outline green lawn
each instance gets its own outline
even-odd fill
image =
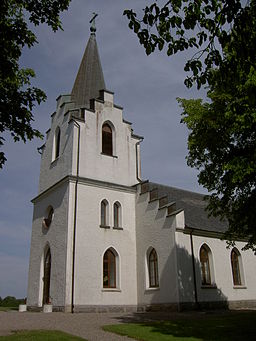
[[[130,323],[115,325],[103,326],[104,330],[131,337],[137,340],[148,341],[197,341],[201,340],[210,341],[238,341],[256,340],[256,311],[252,312],[243,312],[239,313],[233,312],[226,313],[202,314],[195,314],[196,317],[191,314],[190,317],[175,317],[174,319],[167,321],[161,321],[149,323]]]
[[[0,341],[77,341],[81,340],[85,341],[86,340],[63,332],[57,331],[49,331],[39,330],[37,331],[18,331],[11,335],[7,336],[0,336]]]
[[[6,311],[13,310],[17,310],[20,308],[16,307],[8,307],[0,306],[0,311]]]

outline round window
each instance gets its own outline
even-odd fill
[[[47,229],[49,228],[53,219],[54,211],[51,205],[49,208],[48,206],[47,212],[46,214],[47,218],[44,218],[43,221],[43,227]]]

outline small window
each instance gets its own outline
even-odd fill
[[[58,158],[60,153],[60,128],[57,133],[56,142],[56,158]]]
[[[103,200],[101,203],[101,221],[100,225],[103,226],[107,226],[108,224],[108,204],[107,200]]]
[[[112,250],[108,249],[105,253],[103,259],[103,288],[116,288],[116,257]]]
[[[102,153],[108,155],[113,156],[113,136],[112,129],[109,124],[105,123],[102,127]]]
[[[148,263],[149,275],[149,286],[152,287],[159,287],[158,274],[158,261],[157,254],[155,250],[156,249],[152,249],[149,255]]]
[[[240,285],[242,284],[240,271],[239,262],[240,255],[238,251],[235,249],[233,249],[231,253],[231,264],[232,268],[233,282],[234,285]]]
[[[53,154],[52,161],[53,161],[59,157],[60,153],[60,138],[61,134],[60,129],[58,126],[55,131],[54,139],[53,144],[53,151],[52,156]]]
[[[210,285],[211,283],[210,265],[209,258],[209,251],[206,245],[203,245],[200,250],[200,256],[201,272],[201,276],[202,284],[205,285]]]
[[[119,202],[115,202],[114,205],[114,227],[116,228],[120,228],[121,226],[121,206]]]

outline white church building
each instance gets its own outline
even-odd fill
[[[41,165],[38,195],[32,200],[34,207],[30,257],[27,306],[30,310],[41,310],[44,304],[52,304],[55,311],[75,312],[142,311],[165,309],[176,310],[204,307],[256,307],[256,258],[251,250],[242,251],[245,241],[237,241],[235,247],[228,249],[222,237],[226,228],[225,224],[214,218],[209,218],[205,210],[206,205],[203,195],[142,180],[140,166],[140,144],[143,138],[133,132],[131,123],[123,118],[122,107],[115,105],[113,92],[106,90],[105,83],[98,52],[94,26],[90,36],[71,94],[58,96],[56,110],[51,116],[51,126],[46,135],[46,140],[41,149]]]

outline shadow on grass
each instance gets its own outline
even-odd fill
[[[152,315],[146,318],[147,314],[142,314],[140,323],[138,314],[134,318],[126,319],[126,324],[104,327],[105,330],[114,332],[136,338],[139,340],[153,341],[170,340],[178,340],[181,338],[185,340],[230,341],[231,340],[256,340],[256,311],[242,311],[238,312],[225,312],[203,313],[193,313],[178,315],[174,315],[167,320],[153,320]],[[158,313],[158,317],[162,316]]]
[[[41,330],[28,331],[24,330],[24,331],[20,330],[22,331],[14,331],[13,334],[6,336],[0,336],[0,340],[3,341],[29,341],[33,340],[40,341],[80,341],[87,341],[84,339],[61,331],[57,331],[51,330],[53,331]]]

